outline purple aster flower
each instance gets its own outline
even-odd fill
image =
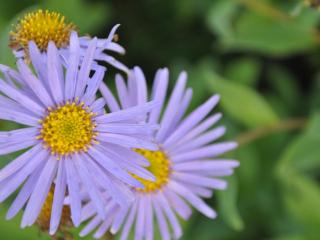
[[[140,105],[110,113],[105,113],[105,99],[96,97],[96,93],[103,80],[106,68],[98,66],[93,73],[90,69],[94,63],[94,55],[100,42],[95,38],[91,40],[82,60],[80,56],[81,42],[76,33],[72,32],[70,40],[70,51],[67,68],[61,61],[58,50],[54,43],[50,42],[48,48],[45,62],[34,42],[28,44],[30,57],[36,76],[21,58],[17,63],[18,71],[2,65],[4,80],[0,78],[0,119],[12,121],[27,126],[13,131],[0,132],[0,155],[4,155],[25,149],[28,149],[0,170],[0,202],[4,201],[20,187],[22,187],[7,213],[7,220],[13,217],[25,206],[21,227],[30,226],[36,221],[50,189],[54,185],[54,192],[51,215],[50,230],[51,235],[57,231],[64,202],[69,201],[72,221],[76,227],[80,224],[82,201],[82,194],[86,193],[92,202],[95,209],[102,218],[106,216],[105,206],[106,201],[102,194],[106,191],[121,206],[129,203],[132,198],[129,186],[143,189],[143,184],[133,177],[133,174],[149,180],[154,181],[154,176],[143,167],[149,163],[142,157],[130,149],[135,148],[156,150],[158,146],[151,141],[156,124],[146,123],[136,123],[136,118],[142,118],[157,105],[153,102],[145,103]]]
[[[108,229],[113,233],[117,233],[122,228],[120,239],[125,240],[134,225],[135,231],[135,239],[153,239],[153,227],[156,221],[163,239],[171,239],[171,231],[175,240],[182,236],[182,230],[178,220],[177,215],[186,221],[191,215],[191,206],[209,218],[215,218],[217,214],[213,209],[204,202],[202,198],[211,198],[214,189],[223,189],[227,188],[227,182],[219,177],[231,175],[239,163],[235,160],[220,158],[218,156],[233,149],[238,145],[234,142],[228,142],[212,143],[226,133],[226,129],[222,126],[211,128],[221,117],[220,113],[207,117],[219,101],[219,96],[214,95],[189,115],[184,116],[192,97],[192,89],[186,89],[187,74],[183,71],[179,77],[166,106],[164,108],[169,78],[167,69],[159,69],[155,76],[152,92],[151,99],[160,102],[162,107],[153,109],[146,120],[147,124],[161,124],[155,135],[155,141],[159,146],[159,150],[155,151],[144,149],[136,149],[134,150],[150,161],[149,171],[155,175],[157,181],[153,182],[134,176],[142,182],[145,188],[134,188],[136,198],[130,207],[119,207],[109,198],[106,207],[108,217],[102,220],[100,216],[96,215],[91,202],[86,205],[83,210],[83,221],[92,218],[80,234],[84,236],[97,227],[94,237],[99,239]],[[116,83],[120,102],[120,106],[107,90],[103,91],[106,102],[116,110],[124,109],[147,102],[148,96],[145,78],[140,68],[135,67],[131,73],[127,85],[122,77],[117,76]]]
[[[27,14],[22,18],[10,33],[10,47],[14,50],[14,55],[18,58],[29,58],[29,41],[34,41],[40,51],[38,55],[42,56],[42,62],[46,63],[46,51],[50,41],[54,42],[58,49],[58,52],[64,60],[69,58],[69,41],[71,33],[77,29],[75,25],[66,21],[64,16],[62,16],[58,13],[49,11],[38,10]],[[103,61],[125,72],[128,72],[128,68],[106,52],[109,51],[121,54],[125,53],[125,49],[114,41],[115,33],[120,24],[114,26],[106,39],[98,39],[95,53],[93,59]],[[80,47],[79,53],[81,58],[85,55],[86,50],[89,46],[91,38],[87,36],[79,37]],[[95,65],[91,67],[95,69]]]

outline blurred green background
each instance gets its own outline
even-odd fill
[[[238,159],[241,163],[234,176],[229,178],[230,184],[228,190],[223,192],[217,191],[213,198],[207,202],[218,210],[219,216],[217,220],[209,220],[196,213],[189,222],[183,223],[185,231],[182,240],[232,240],[268,239],[277,240],[307,240],[320,239],[320,116],[319,112],[320,96],[320,12],[315,5],[317,1],[310,5],[308,1],[290,0],[161,0],[135,1],[77,0],[17,1],[1,0],[0,5],[0,63],[14,65],[12,54],[8,48],[8,32],[17,18],[27,11],[40,8],[59,11],[78,26],[81,33],[105,37],[114,24],[121,23],[119,31],[119,41],[127,50],[127,54],[119,59],[129,66],[140,65],[151,82],[157,68],[169,66],[173,80],[182,69],[189,72],[189,86],[194,88],[193,108],[214,93],[219,93],[222,99],[218,109],[224,113],[223,124],[228,125],[228,133],[226,137],[238,140],[241,146],[230,156]],[[4,216],[10,200],[0,206],[0,237],[5,240],[47,239],[45,235],[39,233],[36,227],[25,230],[19,230],[19,217],[12,221],[5,221]],[[4,122],[0,122],[2,130],[13,127]],[[12,156],[1,157],[2,167]],[[106,79],[112,84],[113,70]]]

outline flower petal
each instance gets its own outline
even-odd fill
[[[21,226],[23,228],[26,226],[31,226],[37,219],[37,218],[46,199],[54,178],[56,174],[57,166],[57,160],[53,157],[51,157],[47,162],[43,169],[42,169],[41,173],[37,182],[30,198],[27,205],[22,219]]]
[[[57,178],[56,178],[52,208],[50,222],[50,227],[49,231],[50,235],[54,235],[57,230],[59,226],[62,213],[63,209],[64,201],[66,190],[66,171],[64,168],[64,163],[62,163],[66,160],[63,158],[59,161],[58,165]]]

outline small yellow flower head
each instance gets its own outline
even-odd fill
[[[10,41],[9,45],[12,49],[17,50],[24,50],[27,56],[28,50],[28,45],[29,41],[34,41],[41,52],[45,52],[50,41],[54,42],[58,48],[62,48],[68,45],[71,32],[75,30],[76,26],[72,23],[68,23],[65,21],[65,17],[56,12],[51,12],[47,10],[39,10],[26,14],[13,28],[13,29],[10,33]]]

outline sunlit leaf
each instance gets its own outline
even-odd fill
[[[255,13],[242,14],[243,15],[237,19],[234,31],[232,36],[224,38],[223,41],[224,45],[230,49],[235,50],[250,50],[272,55],[279,56],[300,52],[314,47],[317,43],[317,41],[313,31],[310,27],[301,27],[298,21],[294,21],[294,19],[282,20],[278,20],[274,17],[268,16],[268,17],[259,15]]]
[[[207,74],[207,78],[209,86],[212,91],[217,93],[221,95],[221,105],[225,111],[231,115],[240,122],[244,124],[249,127],[256,127],[274,123],[278,120],[278,117],[270,106],[260,94],[251,88],[238,83],[232,82],[222,78],[214,73],[209,73],[211,74]]]

